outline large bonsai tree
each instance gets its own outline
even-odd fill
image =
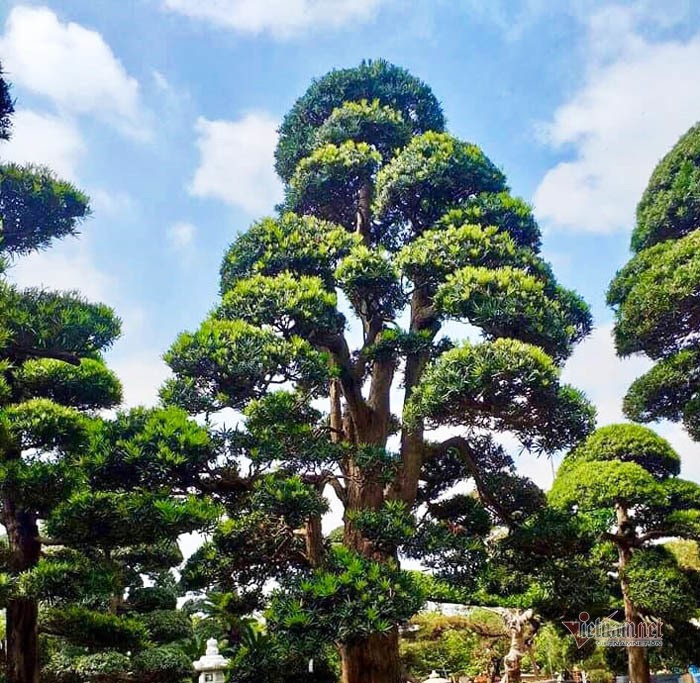
[[[651,422],[661,419],[682,421],[692,438],[700,439],[700,353],[698,346],[700,327],[700,229],[700,125],[696,125],[687,132],[657,166],[637,208],[637,224],[632,234],[633,257],[617,274],[609,288],[608,301],[616,313],[615,338],[618,353],[624,356],[642,352],[655,362],[654,366],[632,384],[624,400],[624,413],[634,421]]]
[[[608,570],[617,572],[626,623],[634,625],[639,636],[639,625],[650,619],[658,619],[664,622],[664,649],[681,646],[690,654],[689,643],[694,642],[695,652],[700,641],[700,629],[689,622],[697,613],[698,572],[681,568],[672,553],[657,541],[662,538],[697,539],[700,532],[700,485],[678,478],[681,460],[668,443],[646,427],[628,424],[601,427],[583,443],[568,454],[562,463],[550,495],[551,504],[579,517],[594,518],[601,527],[601,547],[597,554],[601,561],[608,557]],[[632,644],[627,648],[629,675],[632,683],[648,683],[650,677],[647,647]]]
[[[428,87],[402,69],[380,61],[334,72],[313,83],[283,120],[277,152],[277,169],[286,184],[286,198],[278,216],[262,219],[234,241],[221,268],[221,301],[197,331],[183,333],[165,356],[175,376],[163,389],[163,399],[196,414],[213,415],[229,408],[243,413],[243,422],[230,433],[225,520],[184,571],[189,585],[238,591],[240,600],[258,599],[267,579],[277,577],[281,587],[272,602],[268,628],[310,644],[333,641],[339,645],[344,683],[399,683],[398,625],[421,604],[420,590],[397,566],[401,551],[418,556],[443,576],[475,574],[484,558],[483,540],[494,520],[512,521],[542,498],[538,490],[512,471],[512,462],[494,437],[507,432],[532,451],[547,453],[575,444],[591,430],[593,410],[578,391],[559,382],[559,365],[591,328],[588,308],[575,294],[558,285],[548,265],[539,257],[540,233],[527,205],[510,194],[503,174],[477,146],[446,134],[440,105]],[[320,522],[331,490],[342,506],[344,527],[340,544],[323,538]],[[478,496],[459,495],[436,502],[452,485],[471,480]],[[470,339],[455,342],[446,335],[448,328]]]

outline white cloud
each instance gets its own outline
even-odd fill
[[[552,118],[542,129],[546,142],[556,149],[573,149],[573,159],[561,162],[547,172],[534,195],[535,210],[539,218],[549,227],[604,233],[620,230],[630,230],[634,221],[634,209],[657,162],[700,116],[700,33],[686,41],[651,42],[638,32],[639,23],[659,21],[649,13],[641,13],[631,8],[612,7],[593,15],[588,22],[588,51],[590,62],[585,83],[567,102],[557,109]]]
[[[90,198],[90,204],[93,214],[100,218],[105,215],[119,215],[132,210],[135,205],[135,201],[128,193],[119,191],[112,191],[101,188],[96,188],[88,191]]]
[[[93,115],[117,127],[123,132],[136,137],[146,136],[140,104],[138,82],[128,74],[100,33],[73,22],[62,23],[53,11],[45,7],[16,6],[9,14],[4,33],[0,38],[0,53],[3,57],[3,67],[14,84],[46,97],[63,113]]]
[[[200,162],[190,186],[190,192],[195,196],[215,198],[254,214],[269,212],[282,197],[282,185],[274,171],[274,151],[277,140],[277,122],[265,113],[249,113],[237,121],[211,120],[201,117],[196,122],[197,144],[200,154]]]
[[[60,117],[21,109],[16,111],[13,119],[12,138],[0,146],[0,159],[21,163],[34,163],[48,166],[60,176],[72,180],[76,179],[76,168],[85,151],[85,145],[78,129],[72,122]]]
[[[77,240],[68,240],[56,244],[46,251],[35,252],[27,256],[18,259],[9,272],[10,278],[21,287],[45,287],[58,290],[78,290],[86,299],[111,303],[111,293],[116,291],[116,280],[96,267],[92,253],[85,238]]]
[[[145,313],[143,308],[124,299],[120,294],[119,280],[98,267],[88,238],[84,236],[77,239],[69,239],[56,243],[49,249],[18,258],[8,272],[10,279],[20,287],[42,287],[53,290],[76,291],[90,301],[101,302],[113,307],[122,320],[122,336],[128,338],[137,338],[143,330],[145,319]]]
[[[277,37],[288,37],[314,27],[339,28],[346,24],[367,21],[373,18],[384,0],[163,0],[165,8],[195,19],[205,20],[219,27],[228,28],[247,33],[256,34],[267,32]]]
[[[622,406],[622,399],[632,381],[651,367],[651,362],[644,357],[634,356],[622,359],[616,355],[612,335],[612,325],[608,324],[595,329],[593,333],[577,347],[563,370],[562,380],[584,391],[588,397],[597,407],[599,425],[623,421]]]
[[[196,232],[196,227],[190,223],[184,222],[178,222],[169,227],[167,233],[167,237],[170,244],[174,249],[180,251],[185,250],[192,245]]]
[[[145,350],[126,354],[115,353],[109,361],[109,365],[116,373],[122,383],[124,391],[123,403],[124,407],[131,407],[139,405],[154,406],[158,401],[158,392],[165,379],[170,375],[170,371],[158,352]]]

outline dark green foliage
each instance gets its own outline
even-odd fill
[[[692,567],[683,567],[668,549],[654,543],[661,538],[698,538],[700,513],[700,485],[676,478],[680,468],[678,456],[666,441],[647,428],[636,425],[620,424],[600,428],[564,459],[549,497],[552,505],[583,521],[593,521],[598,543],[589,556],[601,572],[617,567],[620,597],[625,596],[625,619],[636,622],[643,617],[663,619],[665,623],[672,623],[671,632],[688,632],[694,630],[687,622],[696,614],[698,574]],[[664,626],[664,655],[674,656],[674,645],[666,643],[666,631]],[[612,591],[608,609],[620,607]]]
[[[466,320],[482,329],[487,337],[511,336],[539,346],[556,358],[569,356],[573,346],[589,333],[591,326],[591,317],[588,307],[576,296],[560,287],[548,293],[546,283],[518,269],[507,266],[497,269],[466,267],[449,276],[444,284],[438,288],[435,299],[435,307],[447,317]]]
[[[408,225],[417,235],[427,229],[448,210],[458,207],[472,195],[477,195],[483,192],[495,193],[507,190],[504,176],[476,145],[462,142],[444,133],[429,132],[415,138],[391,161],[382,169],[377,178],[376,213],[383,224],[397,226]],[[389,244],[393,243],[393,237],[383,237]]]
[[[176,609],[179,589],[169,571],[183,560],[176,543],[181,533],[206,528],[218,515],[218,509],[207,499],[187,493],[201,483],[199,478],[215,455],[210,434],[176,409],[136,409],[95,425],[90,444],[81,457],[83,486],[54,508],[46,520],[45,531],[76,550],[52,553],[59,565],[67,552],[83,558],[85,577],[78,576],[75,569],[65,575],[71,580],[80,579],[81,593],[53,591],[54,611],[44,613],[45,631],[50,636],[45,648],[51,655],[45,667],[46,675],[65,681],[105,659],[111,668],[100,675],[105,683],[129,675],[135,683],[179,679],[188,675],[192,663],[183,646],[193,635],[190,615]],[[128,660],[117,666],[111,651],[128,653]],[[42,579],[41,562],[35,574]],[[144,586],[144,577],[154,585]],[[91,659],[84,659],[86,648]]]
[[[616,275],[610,285],[607,300],[616,313],[615,342],[619,354],[626,355],[642,352],[656,361],[656,365],[631,385],[624,402],[625,414],[632,419],[645,422],[667,419],[683,423],[692,438],[700,438],[700,400],[698,396],[698,378],[700,371],[697,354],[699,310],[700,265],[700,126],[696,125],[687,132],[656,167],[637,209],[637,225],[632,236],[633,257]]]
[[[356,220],[359,193],[362,187],[370,183],[377,171],[382,160],[381,155],[372,147],[365,143],[349,140],[339,145],[327,144],[317,149],[299,163],[288,183],[285,201],[285,208],[300,215],[314,215],[320,218],[351,229]]]
[[[624,577],[630,582],[630,597],[637,607],[646,613],[653,614],[665,620],[680,622],[688,620],[695,616],[697,609],[696,597],[692,593],[690,581],[681,570],[672,554],[660,547],[652,547],[640,551],[634,554],[629,564],[624,571]]]
[[[274,596],[270,608],[269,627],[273,633],[279,628],[301,642],[306,639],[319,642],[351,642],[373,633],[389,633],[396,623],[407,619],[420,608],[424,598],[408,573],[400,571],[395,563],[373,562],[343,547],[334,547],[329,553],[326,565],[323,569],[303,575]]]
[[[146,646],[148,635],[146,627],[137,619],[101,613],[75,606],[45,610],[42,616],[41,626],[46,633],[53,634],[59,633],[71,643],[83,645],[89,649],[110,648],[124,652],[140,650]]]
[[[53,358],[77,364],[81,357],[91,357],[110,346],[120,333],[120,323],[111,309],[104,305],[88,303],[76,293],[59,293],[36,289],[20,291],[3,283],[0,286],[0,310],[3,314],[0,329],[1,349],[3,357],[19,362],[39,357]]]
[[[657,243],[667,240],[681,237],[699,228],[698,217],[700,213],[700,125],[695,125],[686,133],[656,167],[637,209],[637,226],[632,235],[632,247],[635,252],[639,252]]]
[[[14,104],[10,92],[10,86],[9,82],[5,80],[1,64],[0,67],[0,140],[7,140],[10,138],[12,125],[11,117],[14,112]]]
[[[137,679],[157,683],[169,683],[170,681],[185,680],[192,674],[192,663],[188,656],[179,647],[167,646],[150,648],[139,653],[133,658],[134,671]]]
[[[167,382],[162,392],[164,402],[180,406],[192,413],[211,412],[227,407],[242,409],[248,401],[261,397],[274,384],[285,382],[298,382],[300,386],[311,389],[321,386],[328,380],[328,369],[326,355],[314,350],[308,342],[296,336],[286,340],[265,329],[251,325],[241,320],[222,320],[212,319],[204,322],[196,333],[182,333],[165,358],[175,373],[175,378]]]
[[[374,101],[390,107],[401,115],[402,119],[410,123],[414,134],[430,130],[441,131],[445,125],[440,105],[429,87],[403,69],[381,60],[363,62],[359,67],[332,71],[314,82],[285,117],[280,129],[280,138],[275,155],[277,172],[285,180],[289,180],[299,161],[312,151],[316,138],[317,131],[332,115],[335,110],[349,102]]]
[[[487,192],[482,192],[475,196],[470,196],[462,203],[461,208],[449,212],[438,221],[438,226],[456,223],[471,223],[486,226],[498,226],[503,231],[510,235],[518,246],[538,251],[541,244],[541,235],[539,227],[534,218],[531,207],[519,198],[511,196],[508,192],[491,193]]]
[[[482,428],[512,431],[526,447],[545,451],[554,450],[575,444],[590,431],[594,417],[593,411],[581,394],[558,382],[559,371],[549,356],[537,347],[510,339],[499,339],[494,342],[477,345],[468,344],[444,353],[434,365],[428,368],[421,384],[413,395],[407,407],[405,416],[409,421],[422,418],[442,424],[462,424],[466,422]],[[538,424],[538,434],[533,434],[531,428],[533,423]]]
[[[221,288],[223,294],[233,287],[238,280],[258,275],[274,276],[286,272],[315,277],[319,277],[326,286],[333,286],[335,269],[340,258],[347,254],[352,246],[360,242],[359,237],[348,232],[343,228],[311,216],[300,216],[290,213],[286,213],[276,219],[266,218],[252,225],[248,231],[240,235],[225,254],[221,269]]]
[[[399,149],[405,146],[411,137],[411,125],[400,112],[389,106],[382,106],[378,100],[369,101],[364,100],[357,102],[348,101],[336,108],[318,129],[315,139],[317,148],[327,144],[340,145],[348,141],[365,143],[374,147],[381,155],[383,160],[388,160]]]
[[[45,248],[55,239],[76,234],[79,223],[89,214],[88,197],[68,182],[60,180],[48,169],[34,166],[20,166],[13,164],[1,164],[0,169],[0,218],[1,232],[0,251],[12,255],[26,254],[37,249]]]
[[[697,284],[700,279],[700,262],[697,255],[700,244],[700,233],[694,232],[676,241],[667,241],[650,248],[637,255],[620,271],[611,285],[608,295],[608,302],[616,309],[617,317],[615,339],[618,352],[623,355],[643,351],[657,360],[692,346],[697,327],[696,298]]]
[[[149,587],[138,587],[131,590],[129,594],[127,604],[130,609],[140,613],[147,613],[156,610],[175,610],[177,605],[176,597],[170,589],[155,586]]]
[[[54,359],[30,360],[23,364],[18,374],[24,394],[27,399],[41,397],[47,398],[57,403],[80,410],[90,410],[114,407],[120,403],[122,395],[121,386],[115,375],[99,360],[85,358],[77,367]]]
[[[121,652],[107,651],[90,654],[81,653],[73,655],[69,647],[60,652],[56,653],[42,671],[42,676],[48,681],[55,683],[76,683],[100,681],[111,681],[123,675],[130,667],[129,657]]]

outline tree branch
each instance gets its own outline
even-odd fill
[[[484,505],[492,510],[503,523],[512,528],[516,523],[490,492],[483,478],[472,450],[465,438],[460,436],[455,436],[441,443],[438,447],[439,452],[445,452],[449,450],[455,450],[467,466],[474,480],[479,498]]]
[[[47,349],[27,348],[16,347],[11,349],[8,355],[14,355],[22,357],[39,358],[43,358],[59,360],[75,366],[79,366],[81,361],[80,357],[74,353],[63,351],[52,351]]]

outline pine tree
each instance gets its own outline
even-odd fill
[[[221,268],[221,302],[198,330],[181,334],[165,357],[175,376],[163,389],[163,399],[196,414],[213,415],[228,408],[243,413],[242,425],[228,434],[231,455],[225,520],[184,571],[190,587],[213,586],[259,600],[270,577],[281,583],[269,607],[268,628],[312,649],[320,642],[335,642],[340,649],[343,683],[399,683],[398,624],[413,614],[423,599],[411,576],[398,568],[401,552],[418,556],[444,576],[476,574],[484,558],[483,540],[495,519],[512,520],[542,495],[528,481],[514,475],[508,455],[494,438],[507,431],[531,451],[548,453],[576,444],[592,428],[593,410],[578,391],[559,382],[559,365],[591,327],[589,310],[577,295],[557,284],[548,264],[539,257],[540,232],[527,204],[511,195],[503,174],[477,146],[445,134],[443,114],[431,89],[402,69],[380,61],[330,73],[314,83],[283,120],[277,152],[277,169],[287,186],[279,215],[259,221],[232,243]],[[323,492],[331,490],[343,506],[343,543],[332,543],[321,534],[321,517],[329,507]],[[446,335],[451,320],[469,324],[482,338],[456,343]],[[479,495],[435,501],[455,483],[472,481]],[[440,427],[449,427],[453,436],[437,440]]]
[[[664,648],[687,647],[688,640],[694,642],[695,652],[700,641],[700,630],[689,621],[697,614],[699,574],[695,571],[682,569],[671,552],[657,543],[660,538],[697,538],[700,527],[700,485],[679,478],[680,458],[667,442],[646,427],[630,424],[618,424],[600,428],[583,443],[568,454],[562,463],[550,495],[551,504],[575,516],[592,518],[600,526],[602,543],[597,555],[601,562],[607,560],[606,570],[617,573],[626,622],[638,628],[645,620],[659,619],[663,624]],[[630,683],[649,683],[650,672],[647,648],[630,645],[627,649]]]
[[[630,241],[634,257],[615,275],[608,292],[608,302],[616,312],[615,339],[617,351],[622,356],[643,353],[655,362],[654,366],[631,385],[624,400],[624,412],[632,420],[646,423],[664,419],[683,423],[692,438],[700,440],[700,353],[698,349],[700,326],[700,309],[697,304],[700,284],[700,125],[696,125],[686,133],[656,167],[637,208],[637,222]]]

